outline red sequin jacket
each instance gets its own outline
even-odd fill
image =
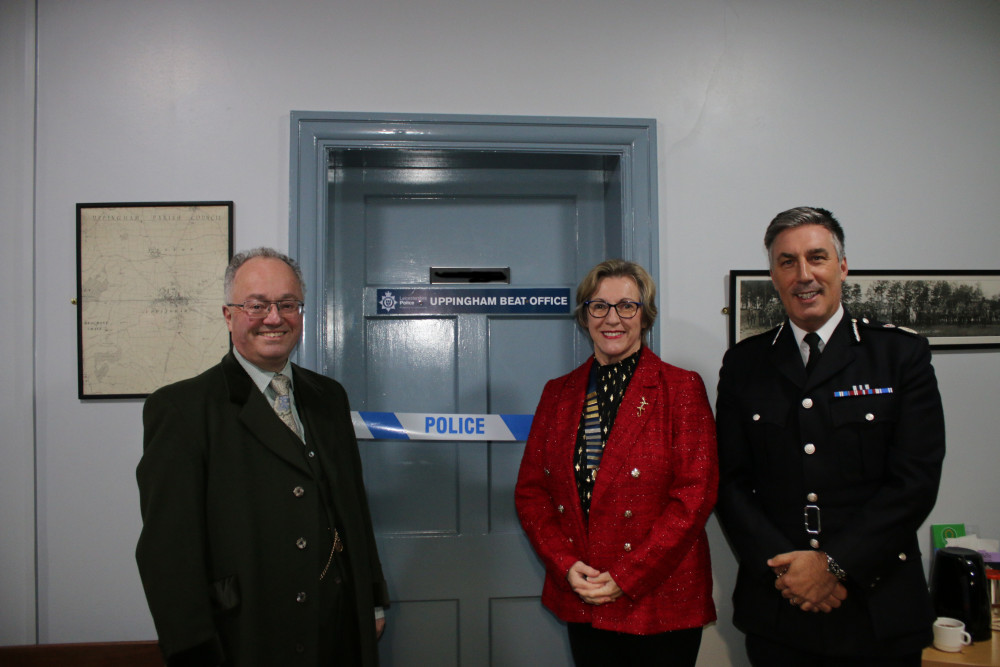
[[[593,627],[640,635],[701,626],[716,619],[708,543],[704,525],[716,501],[718,474],[714,420],[702,380],[696,373],[670,366],[645,347],[619,408],[603,457],[593,492],[589,526],[584,520],[573,470],[574,450],[592,359],[567,375],[548,382],[540,399],[522,460],[515,492],[516,505],[521,524],[547,571],[541,601],[563,621],[592,623]],[[585,604],[572,590],[565,575],[577,560],[610,574],[624,594],[615,601],[598,606]]]

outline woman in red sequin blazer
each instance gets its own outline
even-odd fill
[[[718,477],[714,420],[701,377],[663,362],[641,342],[655,318],[655,285],[640,265],[611,259],[595,267],[577,289],[577,319],[594,340],[594,356],[570,374],[547,382],[538,406],[522,460],[515,495],[520,522],[546,570],[541,602],[569,626],[570,643],[576,665],[638,664],[694,665],[704,625],[716,619],[705,523],[715,503]],[[624,376],[623,388],[601,402],[596,400],[595,376],[601,387],[621,381],[616,372]],[[585,434],[588,405],[592,420],[599,411],[603,437],[596,442]],[[599,451],[596,466],[591,458],[595,444]]]

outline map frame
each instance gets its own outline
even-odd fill
[[[143,399],[161,386],[195,375],[215,364],[229,350],[229,338],[221,312],[223,274],[233,254],[233,201],[186,201],[182,202],[129,202],[77,203],[76,218],[78,393],[80,399]],[[183,328],[184,345],[190,349],[210,349],[217,347],[221,353],[208,352],[203,363],[193,365],[177,358],[156,361],[147,351],[168,348],[177,342],[178,332],[169,328],[145,327],[142,349],[129,348],[128,336],[136,321],[124,322],[121,317],[105,318],[97,324],[87,316],[99,299],[88,296],[96,293],[95,279],[86,268],[95,257],[101,257],[101,292],[124,293],[137,287],[125,283],[135,279],[136,257],[159,263],[167,252],[172,265],[185,267],[184,276],[190,275],[192,269],[206,277],[199,299],[178,291],[176,285],[184,281],[164,281],[162,271],[148,271],[144,289],[160,292],[155,300],[168,306],[172,317],[181,321],[188,318],[208,325]],[[127,391],[111,389],[101,383],[94,371],[98,356],[107,357],[108,348],[116,351],[112,367],[125,374]],[[112,226],[116,236],[127,240],[127,251],[118,258],[95,242],[94,235],[108,234]],[[206,312],[218,305],[218,327]],[[100,345],[90,343],[95,327],[99,327]],[[154,224],[157,231],[155,242],[144,233]],[[219,228],[224,223],[225,240],[219,238]],[[212,243],[199,243],[203,233]]]

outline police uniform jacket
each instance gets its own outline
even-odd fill
[[[362,477],[360,458],[343,387],[331,379],[293,365],[295,402],[306,432],[306,446],[284,425],[230,351],[220,364],[195,377],[163,388],[150,395],[144,406],[144,452],[137,469],[143,527],[135,555],[163,653],[169,659],[184,656],[190,664],[253,666],[316,666],[319,624],[320,573],[329,558],[332,541],[328,526],[334,522],[345,544],[342,562],[353,588],[362,666],[378,664],[373,607],[389,603],[376,547]]]
[[[803,649],[833,655],[901,654],[917,651],[929,642],[933,616],[916,533],[935,503],[945,448],[943,412],[927,341],[914,333],[854,319],[846,311],[808,379],[792,330],[787,324],[739,343],[725,354],[718,389],[717,418],[720,473],[718,515],[740,561],[734,597],[735,623],[741,630]],[[822,549],[846,571],[848,596],[842,606],[828,614],[804,612],[788,603],[774,586],[775,575],[766,565],[767,559],[782,552]]]
[[[515,496],[520,522],[546,569],[542,603],[564,621],[590,623],[596,628],[641,635],[706,625],[716,618],[712,594],[712,581],[705,522],[714,505],[717,486],[717,468],[713,418],[703,384],[698,374],[666,364],[645,346],[620,405],[603,454],[593,492],[589,522],[584,518],[574,473],[574,451],[593,357],[570,374],[547,382],[538,405],[519,471]],[[577,560],[610,574],[624,594],[615,601],[597,606],[586,604],[573,592],[566,578],[570,568]]]

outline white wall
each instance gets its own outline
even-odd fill
[[[287,247],[289,110],[654,117],[658,121],[662,350],[669,361],[698,370],[712,388],[726,343],[726,275],[731,268],[764,268],[761,238],[766,223],[781,209],[804,204],[830,207],[846,226],[849,266],[865,269],[1000,269],[1000,115],[1000,4],[992,0],[620,0],[406,0],[265,2],[121,0],[37,0],[37,63],[31,62],[34,0],[0,0],[2,186],[4,311],[15,342],[0,364],[6,378],[34,376],[34,421],[22,393],[2,388],[0,599],[16,602],[3,610],[0,644],[34,640],[32,513],[37,509],[38,640],[46,642],[153,638],[132,554],[140,525],[134,470],[142,445],[139,401],[80,402],[76,397],[75,203],[102,201],[235,200],[235,247],[263,244]],[[935,353],[948,424],[949,450],[940,499],[931,520],[975,522],[986,535],[1000,536],[996,460],[998,352]],[[744,665],[741,638],[729,621],[735,562],[713,519],[710,524],[720,621],[705,637],[701,665]],[[37,64],[37,149],[31,155],[31,85]],[[34,318],[31,332],[19,298],[34,288]],[[31,443],[38,460],[37,484],[32,484]]]

